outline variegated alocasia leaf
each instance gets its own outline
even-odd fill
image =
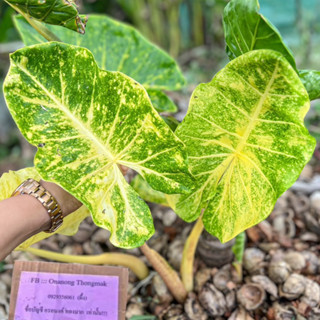
[[[45,23],[53,25],[62,26],[66,28],[77,32],[81,34],[85,34],[85,28],[87,20],[86,16],[79,15],[76,5],[73,0],[4,0],[18,12],[29,17]],[[73,32],[71,36],[74,36]]]
[[[33,236],[20,245],[16,250],[27,248],[33,244],[51,236],[56,233],[62,234],[70,236],[75,234],[77,231],[81,222],[90,215],[88,209],[83,205],[73,213],[64,218],[63,225],[54,233],[49,233],[41,232]],[[8,173],[4,173],[0,178],[0,201],[9,198],[15,189],[24,181],[29,178],[32,178],[38,181],[42,178],[34,167],[30,167],[16,171],[9,171]]]
[[[68,30],[53,26],[47,26],[50,31],[60,38],[63,42],[84,47],[90,50],[93,54],[100,68],[112,71],[120,71],[136,80],[147,89],[151,100],[155,108],[160,112],[175,112],[176,108],[173,102],[160,90],[177,90],[185,85],[185,80],[175,60],[162,50],[151,43],[136,30],[126,24],[117,21],[102,15],[90,15],[86,28],[86,35],[80,35],[74,34]],[[23,42],[27,45],[31,45],[47,41],[35,31],[20,15],[15,18],[16,26],[21,35]]]
[[[299,70],[299,75],[301,80],[309,94],[309,99],[312,100],[319,99],[320,97],[320,71],[310,70]]]
[[[293,184],[312,155],[316,141],[309,135],[303,121],[310,105],[307,93],[296,73],[284,57],[277,52],[269,50],[255,50],[240,56],[232,61],[214,77],[210,83],[199,85],[193,93],[187,115],[174,133],[185,143],[188,152],[190,169],[197,182],[197,187],[188,195],[174,196],[174,210],[185,220],[190,222],[198,218],[203,211],[203,222],[207,231],[216,236],[223,242],[228,241],[244,230],[264,220],[271,212],[278,197]]]
[[[265,49],[275,50],[283,54],[290,64],[296,70],[295,60],[291,51],[284,43],[282,38],[279,32],[275,26],[259,12],[259,4],[258,0],[232,0],[225,6],[223,17],[223,23],[227,50],[230,60],[252,50]]]
[[[34,162],[43,179],[58,183],[88,207],[96,224],[111,231],[111,241],[114,245],[126,248],[142,245],[154,232],[153,221],[147,205],[126,182],[117,165],[123,165],[133,169],[143,176],[153,188],[166,193],[185,193],[192,184],[186,163],[184,146],[153,108],[144,88],[132,79],[119,72],[112,72],[99,69],[90,51],[86,49],[61,43],[50,42],[18,50],[11,57],[11,66],[4,85],[5,97],[10,111],[20,130],[30,143],[39,147]]]
[[[299,76],[309,95],[310,101],[320,97],[320,71],[304,70],[297,71],[296,65],[292,52],[285,44],[278,30],[269,20],[259,13],[259,4],[258,0],[231,0],[225,8],[223,20],[225,35],[227,46],[226,50],[230,60],[234,59],[242,54],[253,50],[262,49],[269,49],[277,51],[284,55],[293,68],[298,72]]]
[[[163,193],[153,189],[140,175],[136,175],[131,182],[131,185],[133,188],[139,195],[142,199],[146,201],[160,204],[165,206],[169,206],[166,197],[167,196]]]

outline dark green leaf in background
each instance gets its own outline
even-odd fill
[[[0,2],[0,31],[1,29],[0,36],[0,43],[4,43],[8,42],[15,41],[20,38],[19,37],[18,33],[14,25],[12,17],[14,13],[15,12],[13,8],[12,8],[6,4]]]
[[[223,22],[226,42],[227,46],[226,50],[230,60],[252,50],[263,49],[269,49],[282,53],[287,60],[299,75],[304,85],[308,92],[311,101],[320,97],[320,71],[297,70],[295,61],[292,52],[285,44],[278,30],[269,20],[259,13],[259,4],[258,0],[231,0],[226,6],[224,11]]]
[[[151,100],[153,105],[158,112],[167,112],[174,113],[178,111],[177,107],[174,103],[166,94],[159,90],[153,89],[148,89],[147,92]]]
[[[12,6],[16,11],[29,17],[45,23],[53,25],[62,26],[66,28],[77,32],[81,34],[85,34],[85,27],[87,19],[86,16],[80,16],[78,13],[77,7],[73,0],[9,0],[5,0],[8,4]]]
[[[116,71],[120,71],[136,80],[146,88],[155,107],[160,112],[176,112],[176,105],[160,90],[177,90],[181,88],[185,85],[185,80],[175,60],[162,50],[151,43],[145,38],[135,29],[124,23],[119,22],[103,15],[90,15],[86,28],[86,35],[81,35],[75,34],[65,29],[54,26],[47,26],[50,31],[60,38],[63,42],[87,48],[92,52],[99,67],[105,70]],[[47,41],[41,36],[20,16],[15,18],[17,28],[21,35],[25,45],[30,45],[45,42]]]
[[[229,58],[232,59],[252,50],[265,49],[275,50],[283,54],[290,64],[296,71],[296,64],[291,50],[285,45],[279,32],[275,26],[267,19],[263,15],[259,14],[259,4],[258,0],[231,0],[224,9],[223,22],[226,43],[228,47]]]

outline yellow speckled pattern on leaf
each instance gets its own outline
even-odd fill
[[[115,245],[126,248],[141,246],[154,232],[153,221],[148,206],[125,180],[117,165],[122,165],[135,169],[154,189],[170,194],[187,192],[193,184],[185,160],[186,154],[184,145],[173,133],[153,108],[145,89],[131,78],[120,72],[112,72],[99,69],[90,51],[86,49],[66,44],[50,42],[21,49],[11,55],[11,66],[4,84],[5,97],[10,111],[20,130],[30,143],[38,146],[35,162],[36,168],[44,179],[58,183],[88,207],[97,225],[109,229],[111,233],[110,241]]]
[[[199,85],[192,95],[187,116],[175,132],[187,146],[190,168],[193,175],[197,180],[197,187],[189,195],[171,196],[170,202],[181,217],[188,222],[198,218],[204,209],[203,220],[206,230],[224,242],[228,241],[244,230],[265,219],[271,212],[278,197],[295,182],[303,168],[311,157],[315,146],[315,140],[309,134],[303,122],[310,105],[307,93],[294,70],[283,56],[275,51],[259,50],[247,53],[233,60],[208,83]]]

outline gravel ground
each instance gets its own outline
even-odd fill
[[[297,183],[279,199],[270,217],[265,221],[247,231],[247,241],[243,264],[243,279],[239,278],[232,265],[233,256],[231,250],[232,242],[221,245],[218,240],[204,232],[199,243],[195,265],[195,289],[188,297],[184,305],[176,303],[160,277],[151,268],[149,277],[139,282],[134,274],[130,272],[127,312],[127,320],[136,315],[152,314],[163,320],[178,320],[190,319],[203,320],[210,319],[249,320],[253,319],[284,320],[320,319],[320,262],[319,257],[320,239],[320,166],[317,151],[313,160],[307,165]],[[155,221],[156,233],[149,242],[150,246],[165,256],[173,267],[178,271],[182,254],[182,249],[191,227],[176,216],[171,209],[152,204],[152,210]],[[123,251],[112,246],[108,241],[108,232],[98,228],[88,219],[82,223],[78,233],[72,237],[56,235],[34,246],[39,248],[69,254],[97,254],[109,251]],[[7,319],[13,260],[17,259],[26,260],[40,260],[28,253],[14,252],[7,258],[0,274],[0,319]],[[146,262],[139,249],[125,251],[140,257]]]

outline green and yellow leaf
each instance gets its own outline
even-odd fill
[[[84,47],[90,50],[93,54],[99,67],[105,70],[116,71],[120,71],[136,80],[145,87],[155,108],[160,112],[176,112],[177,109],[173,102],[160,90],[177,90],[185,85],[185,80],[175,60],[162,50],[151,43],[136,30],[124,23],[119,22],[103,15],[90,15],[88,23],[86,27],[87,31],[85,35],[80,35],[74,34],[68,30],[53,26],[47,26],[49,30],[59,37],[63,42]],[[41,36],[27,23],[23,17],[17,16],[15,19],[16,26],[20,34],[25,45],[31,45],[46,42],[46,39]]]
[[[169,206],[168,201],[167,203],[166,195],[163,193],[153,189],[140,175],[136,175],[131,182],[131,184],[132,188],[136,191],[143,200],[154,203],[160,204],[164,206]]]
[[[293,184],[312,155],[315,145],[315,140],[309,134],[303,122],[310,105],[307,93],[295,71],[281,54],[268,50],[256,50],[242,55],[231,62],[215,76],[210,83],[199,85],[193,93],[187,115],[175,132],[186,145],[189,157],[190,170],[197,181],[197,187],[188,195],[174,196],[174,209],[183,219],[189,222],[195,220],[203,213],[203,222],[207,231],[216,236],[223,242],[228,241],[244,230],[264,220],[271,212],[278,197]]]
[[[227,52],[229,56],[230,60],[252,50],[267,49],[273,50],[282,53],[294,69],[296,70],[295,60],[291,51],[284,43],[282,37],[277,29],[269,20],[259,13],[259,4],[258,0],[231,0],[226,6],[224,10],[223,21],[224,30],[227,47]]]
[[[11,55],[11,66],[4,85],[4,92],[8,107],[20,130],[27,140],[38,147],[35,162],[36,168],[45,180],[56,182],[86,205],[91,212],[96,224],[111,231],[111,242],[117,246],[128,248],[142,245],[154,232],[153,222],[148,206],[126,182],[117,165],[123,165],[135,170],[155,189],[169,194],[187,192],[193,184],[188,171],[184,146],[154,109],[144,88],[132,79],[120,72],[112,72],[99,69],[91,53],[87,49],[60,43],[50,42],[19,50]]]
[[[73,0],[5,0],[9,5],[13,7],[16,11],[28,17],[51,25],[62,26],[70,30],[76,31],[81,34],[85,34],[85,28],[87,20],[86,16],[79,15],[76,5]],[[71,37],[75,36],[72,32]],[[37,32],[34,29],[33,32]]]
[[[49,233],[41,232],[33,236],[20,245],[17,249],[23,249],[27,248],[33,244],[38,242],[56,233],[62,234],[70,236],[75,234],[77,231],[81,222],[91,214],[85,206],[81,206],[80,208],[71,214],[64,218],[64,222],[62,226],[54,233]],[[0,201],[9,198],[15,189],[24,181],[29,178],[32,178],[38,181],[42,178],[34,167],[30,167],[16,171],[9,171],[8,173],[4,173],[0,178]]]

